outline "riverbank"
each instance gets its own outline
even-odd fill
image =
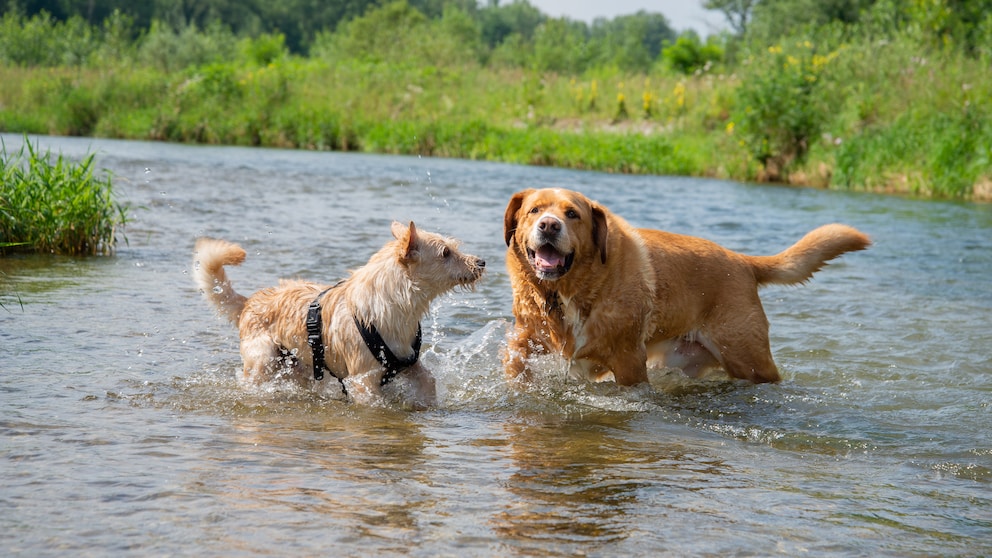
[[[485,67],[472,63],[436,65],[282,55],[263,63],[246,59],[195,65],[175,72],[127,62],[93,67],[0,67],[0,130],[5,132],[401,154],[486,160],[623,173],[697,176],[964,200],[992,200],[992,81],[986,73],[987,61],[952,51],[936,51],[927,59],[909,36],[883,43],[793,40],[746,55],[733,71],[713,67],[688,76],[664,70],[645,75],[604,68],[574,76],[516,68]]]

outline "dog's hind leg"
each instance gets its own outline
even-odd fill
[[[776,382],[781,379],[771,353],[768,332],[768,321],[759,305],[750,316],[728,316],[718,317],[712,320],[720,325],[708,331],[709,343],[718,354],[716,355],[726,372],[736,378],[748,380],[755,383]]]
[[[259,384],[274,379],[276,370],[280,367],[283,357],[283,351],[266,333],[242,338],[240,346],[240,350],[244,367],[238,379],[241,384]]]

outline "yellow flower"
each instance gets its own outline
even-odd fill
[[[777,46],[768,47],[768,52],[772,54],[781,54],[782,50],[781,46]]]
[[[732,135],[734,131],[735,125],[736,124],[732,121],[731,121],[727,123],[726,128],[726,132],[728,135]]]
[[[685,96],[686,90],[684,82],[680,81],[676,85],[673,91],[673,95],[675,99],[676,106],[680,108],[685,105]]]

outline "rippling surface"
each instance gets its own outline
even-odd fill
[[[0,530],[0,550],[9,555],[121,554],[286,555],[728,555],[980,555],[992,553],[992,207],[668,177],[634,177],[459,161],[42,137],[31,140],[75,158],[93,151],[133,210],[126,243],[113,258],[0,257]],[[802,287],[767,287],[761,294],[772,325],[772,350],[785,380],[775,385],[690,380],[668,370],[653,370],[651,388],[580,384],[564,377],[564,364],[548,358],[541,386],[517,393],[505,387],[498,358],[511,317],[501,226],[506,200],[518,189],[545,186],[570,187],[597,199],[635,224],[708,238],[752,255],[777,253],[817,225],[840,220],[872,235],[873,248],[845,256]],[[247,294],[289,276],[335,282],[386,242],[394,219],[461,238],[465,250],[488,260],[488,274],[478,291],[444,297],[425,321],[425,361],[439,379],[440,405],[427,412],[366,408],[276,385],[247,391],[233,381],[240,362],[235,328],[213,316],[189,277],[193,238],[204,233],[239,242],[250,252],[246,264],[229,272],[238,291]],[[2,136],[9,149],[20,147],[22,137]]]

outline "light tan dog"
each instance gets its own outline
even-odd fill
[[[322,374],[321,366],[314,375],[314,351],[325,356],[317,361],[337,377],[353,401],[369,404],[380,399],[380,386],[401,370],[416,386],[411,402],[415,407],[428,407],[436,401],[434,376],[419,362],[420,320],[428,311],[433,299],[459,286],[469,287],[481,278],[486,264],[482,259],[458,252],[456,241],[431,233],[419,232],[411,221],[409,227],[393,222],[392,231],[394,238],[349,277],[334,287],[300,280],[284,280],[276,287],[264,289],[246,298],[234,291],[223,267],[243,263],[246,253],[238,244],[204,237],[195,242],[194,277],[196,284],[216,310],[238,326],[243,369],[238,378],[243,384],[264,383],[282,375],[303,385]],[[308,340],[308,318],[315,320],[313,340]],[[384,356],[390,353],[399,364],[391,369]],[[375,347],[364,336],[378,334],[379,347]],[[310,311],[313,302],[319,306]]]
[[[621,386],[647,382],[647,364],[679,368],[695,377],[720,366],[733,377],[758,382],[775,382],[780,378],[769,347],[769,326],[758,295],[758,287],[768,283],[791,284],[804,282],[826,262],[846,252],[868,248],[869,237],[850,227],[833,223],[816,229],[776,256],[757,257],[740,254],[703,239],[647,229],[637,229],[580,193],[561,189],[526,190],[513,195],[505,211],[504,229],[516,324],[510,334],[505,362],[508,378],[526,377],[528,359],[533,352],[559,354],[569,361],[571,375],[599,382],[613,377]]]

